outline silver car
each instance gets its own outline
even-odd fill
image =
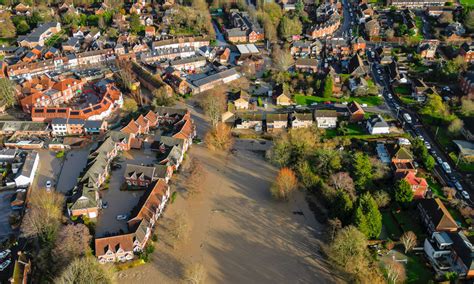
[[[463,197],[464,198],[468,200],[470,199],[470,198],[469,194],[465,191],[462,191],[461,193]]]
[[[0,264],[0,271],[2,271],[6,269],[11,263],[11,261],[12,260],[8,259],[7,260]]]

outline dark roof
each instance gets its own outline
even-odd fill
[[[300,58],[296,60],[295,65],[298,66],[306,66],[317,67],[318,65],[318,61],[317,59],[307,58]]]
[[[461,232],[456,232],[458,233],[450,233],[449,235],[453,243],[452,246],[453,250],[455,251],[458,256],[466,266],[468,270],[474,270],[474,264],[473,260],[474,256],[474,248],[472,244],[466,236]]]
[[[316,110],[315,113],[315,117],[337,117],[337,111],[335,110]]]
[[[84,128],[100,128],[102,126],[103,122],[104,121],[98,120],[86,120],[84,124]]]
[[[419,201],[419,204],[430,217],[436,230],[441,230],[444,228],[458,228],[457,224],[442,202],[438,197],[433,199],[423,199]]]

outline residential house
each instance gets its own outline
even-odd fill
[[[107,130],[107,121],[103,120],[86,120],[84,123],[84,134],[89,135],[105,134],[105,133]]]
[[[443,6],[445,5],[445,1],[439,0],[390,0],[388,5],[397,7],[398,8],[420,8],[432,6]]]
[[[271,113],[267,113],[266,116],[265,120],[266,124],[266,128],[267,132],[273,132],[271,131],[277,130],[284,129],[288,127],[288,114]]]
[[[144,187],[148,187],[152,182],[156,180],[155,173],[155,168],[153,167],[139,165],[127,164],[124,174],[125,179],[126,183],[130,186]]]
[[[389,147],[389,152],[391,153],[392,159],[391,158],[392,165],[394,169],[395,175],[402,175],[402,176],[409,172],[413,172],[416,174],[417,170],[414,165],[413,163],[414,161],[413,156],[410,151],[406,147],[402,146],[396,146],[390,145],[393,147]]]
[[[20,171],[17,174],[14,180],[17,188],[23,188],[27,187],[33,182],[39,163],[39,154],[35,151],[29,151],[26,156]]]
[[[406,181],[410,186],[414,194],[414,199],[421,199],[425,197],[426,193],[428,190],[428,184],[425,178],[421,177],[417,177],[415,172],[411,171],[405,173],[403,177],[401,177],[401,179]]]
[[[40,24],[37,28],[33,29],[30,33],[24,36],[19,36],[17,39],[18,45],[30,48],[33,48],[38,45],[43,46],[45,45],[45,41],[50,38],[55,34],[61,32],[61,24],[58,22],[50,22],[46,23]]]
[[[201,56],[192,56],[194,57],[189,57],[181,59],[176,59],[170,62],[170,66],[176,70],[185,71],[194,71],[205,66],[207,62],[205,57]]]
[[[295,67],[296,71],[302,72],[315,73],[317,72],[318,68],[318,61],[317,59],[303,58],[298,58],[295,63]]]
[[[326,129],[331,128],[336,128],[337,124],[337,114],[336,110],[318,110],[320,109],[314,111],[314,118],[316,122],[317,127]]]
[[[371,135],[382,134],[389,134],[390,132],[390,127],[380,115],[376,115],[378,116],[372,116],[367,122],[366,126],[368,131]]]
[[[298,128],[307,128],[312,126],[313,124],[313,114],[311,113],[293,113],[295,114],[291,114],[290,120],[291,124],[291,128],[297,129]]]
[[[474,42],[470,42],[472,43],[466,43],[462,44],[459,50],[459,54],[463,57],[465,62],[474,62]]]
[[[76,37],[70,37],[67,41],[62,43],[62,48],[64,52],[70,52],[75,53],[79,51],[81,46],[80,39]]]
[[[248,97],[249,97],[248,93],[242,90],[240,90],[240,91],[233,95],[231,99],[233,100],[233,103],[236,110],[247,110],[249,107],[249,102]]]
[[[458,229],[458,225],[445,206],[439,198],[432,199],[420,199],[417,206],[422,222],[426,228],[429,234],[436,232],[456,232]]]
[[[378,37],[380,34],[380,25],[377,19],[376,20],[375,18],[368,21],[364,24],[366,33],[370,37],[368,38]]]
[[[312,53],[312,42],[310,41],[306,41],[300,40],[298,41],[294,41],[291,46],[290,51],[291,55],[293,56],[302,57],[306,57],[311,55]]]
[[[252,129],[258,132],[262,131],[263,129],[263,117],[261,114],[257,113],[238,113],[237,115],[236,113],[235,124],[235,128],[238,129]]]
[[[333,34],[339,27],[340,25],[340,19],[341,19],[338,13],[333,13],[328,20],[321,23],[319,23],[310,27],[306,32],[307,37],[312,38],[310,39],[323,38]]]
[[[288,106],[293,104],[293,103],[290,97],[286,95],[286,94],[282,92],[281,94],[276,97],[276,105],[281,106]]]
[[[146,26],[145,29],[145,36],[148,37],[153,38],[155,35],[155,27],[153,26]]]
[[[134,245],[134,234],[130,233],[131,234],[123,234],[115,236],[100,238],[95,238],[95,254],[101,264],[119,262],[123,262],[134,259],[133,243]]]
[[[365,112],[360,105],[360,104],[354,101],[348,104],[347,107],[350,117],[350,122],[356,122],[363,121],[365,117]]]
[[[82,135],[84,131],[84,120],[80,119],[68,118],[66,126],[68,135]]]
[[[231,24],[232,28],[226,30],[226,36],[229,41],[233,43],[244,42],[248,42],[252,43],[264,40],[264,31],[257,22],[253,21],[250,17],[247,12],[243,12],[236,10],[231,10],[230,19]]]
[[[67,118],[55,118],[51,121],[52,135],[55,136],[65,136],[68,134],[66,124],[67,126]]]
[[[456,271],[460,278],[470,279],[474,278],[474,246],[471,242],[463,232],[458,232],[456,233],[448,233],[452,241],[452,258],[454,262],[459,269]]]
[[[368,67],[367,67],[359,54],[357,53],[349,60],[348,65],[348,72],[352,75],[360,77],[366,75],[368,71]]]
[[[466,95],[468,99],[474,100],[474,72],[467,72],[463,75],[460,75],[460,83],[459,81],[460,88],[464,95]]]
[[[358,36],[359,37],[354,38],[351,43],[352,45],[352,50],[356,52],[361,51],[365,51],[366,47],[366,42],[362,37]]]
[[[439,44],[439,40],[423,40],[418,47],[418,51],[421,57],[423,58],[430,59],[430,60],[435,58],[436,54],[436,51]]]

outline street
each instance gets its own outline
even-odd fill
[[[462,180],[460,174],[454,170],[456,168],[447,157],[445,152],[441,149],[430,132],[425,129],[417,112],[405,107],[403,104],[393,92],[387,70],[379,64],[380,59],[373,55],[370,49],[366,52],[369,59],[371,74],[375,82],[383,88],[383,96],[388,107],[391,111],[393,116],[401,123],[405,131],[415,138],[417,137],[425,142],[425,144],[430,147],[429,152],[437,162],[434,170],[436,175],[441,179],[443,186],[447,186],[455,188],[457,193],[455,197],[465,200],[470,206],[474,206],[470,198],[474,193]],[[441,166],[442,162],[447,162],[451,168],[451,173],[447,173]],[[402,114],[408,114],[411,118],[411,122],[404,118]],[[469,196],[464,196],[461,194],[463,190],[468,192]]]

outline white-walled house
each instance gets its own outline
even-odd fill
[[[389,134],[390,132],[389,126],[386,122],[382,117],[378,115],[379,116],[374,116],[369,119],[366,126],[369,133],[373,135],[378,134]]]
[[[32,152],[28,152],[22,167],[15,178],[15,181],[16,187],[27,187],[33,182],[39,163],[39,156],[37,152],[35,151],[30,151]]]

